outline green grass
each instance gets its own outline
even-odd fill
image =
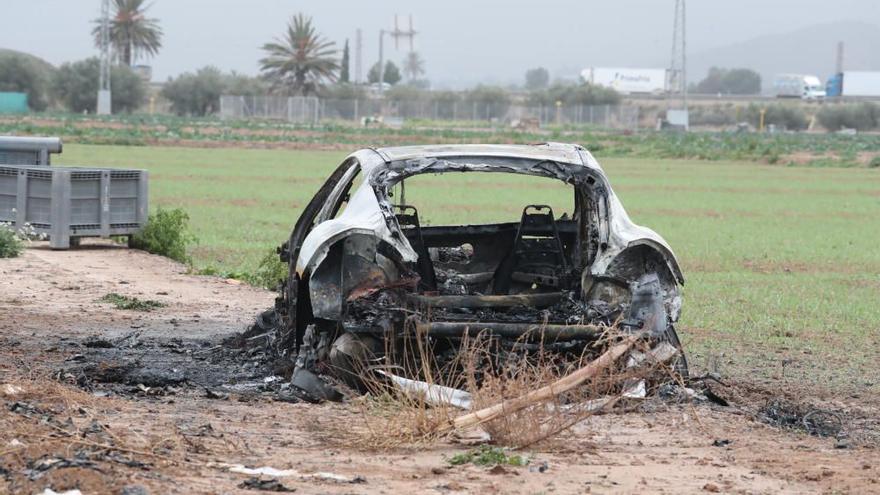
[[[473,464],[479,466],[486,466],[507,465],[520,467],[528,465],[529,460],[519,455],[508,455],[504,448],[483,445],[478,448],[467,452],[457,454],[449,459],[448,463],[451,465],[456,465]]]
[[[166,306],[165,304],[158,301],[150,300],[142,300],[135,297],[124,296],[116,293],[109,293],[98,300],[101,302],[112,304],[116,309],[125,310],[129,310],[147,312],[157,308],[161,308]]]
[[[845,386],[880,388],[880,367],[876,366],[880,343],[880,170],[863,168],[818,168],[773,166],[737,161],[699,161],[604,157],[598,154],[615,190],[635,222],[656,229],[673,247],[685,272],[684,306],[680,329],[696,368],[719,366],[723,374],[743,375],[754,372],[761,378],[779,378],[785,361],[785,378]],[[68,145],[55,163],[145,168],[151,171],[151,207],[180,207],[187,211],[199,243],[191,251],[196,269],[210,268],[222,273],[254,273],[268,250],[284,241],[299,213],[329,173],[345,156],[345,152]],[[427,175],[421,189],[414,179],[406,194],[430,223],[517,219],[524,204],[543,201],[563,210],[571,199],[552,182],[495,174],[454,174],[439,179]],[[460,186],[470,186],[477,194],[467,195]]]

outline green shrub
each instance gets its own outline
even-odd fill
[[[759,94],[761,89],[761,76],[754,70],[742,68],[736,69],[726,69],[715,67],[709,69],[708,76],[698,83],[694,89],[696,93],[707,94]]]
[[[185,73],[174,79],[169,79],[160,93],[171,102],[171,110],[178,115],[205,116],[219,111],[220,98],[226,88],[221,71],[215,67],[209,66],[200,69],[195,73]]]
[[[731,107],[726,107],[718,105],[707,105],[703,106],[695,106],[691,108],[689,116],[689,124],[692,126],[712,126],[716,127],[729,126],[736,123],[736,109]]]
[[[868,166],[870,168],[880,168],[880,155],[876,156],[875,156],[869,161]]]
[[[27,93],[30,110],[39,111],[45,110],[49,104],[49,91],[54,69],[50,64],[34,56],[9,50],[0,49],[0,91],[21,92]]]
[[[56,71],[53,82],[53,91],[56,98],[66,106],[68,110],[78,113],[82,112],[95,113],[97,104],[97,94],[99,87],[99,71],[100,63],[98,59],[94,57],[73,63],[65,63]],[[114,66],[111,71],[111,104],[113,113],[130,113],[136,110],[144,103],[146,96],[146,87],[141,78],[128,67],[124,66]]]
[[[794,131],[805,130],[809,124],[809,120],[805,112],[799,107],[794,105],[780,104],[773,104],[763,107],[766,111],[764,118],[764,123],[765,127],[771,125]],[[753,104],[748,107],[746,111],[747,120],[754,126],[758,128],[760,124],[760,111],[762,107]]]
[[[394,62],[389,60],[385,64],[384,71],[382,71],[382,77],[385,83],[393,86],[399,82],[402,78],[402,77],[399,67]],[[379,61],[369,68],[367,76],[368,82],[372,84],[378,83],[380,75]]]
[[[417,87],[405,84],[399,84],[388,89],[384,94],[385,98],[391,101],[399,102],[420,101],[430,99],[431,94],[430,92]]]
[[[10,258],[19,256],[24,248],[23,242],[15,231],[12,226],[4,223],[0,223],[0,258]]]
[[[491,466],[500,465],[523,466],[527,465],[529,461],[521,456],[517,455],[508,455],[503,448],[486,445],[482,445],[477,449],[468,452],[456,454],[448,462],[452,465],[461,465],[471,463],[478,466]]]
[[[289,268],[287,264],[282,262],[275,249],[272,249],[264,255],[255,271],[244,276],[244,280],[251,285],[273,290],[277,289],[280,282],[288,277],[288,272]]]
[[[596,85],[584,84],[557,83],[544,90],[530,92],[528,102],[532,105],[540,105],[553,106],[558,100],[565,105],[614,105],[620,103],[620,95],[615,90]]]
[[[868,102],[864,103],[839,105],[826,105],[818,112],[817,117],[820,124],[829,131],[836,131],[844,128],[855,129],[862,131],[871,130],[880,127],[880,105]]]
[[[161,95],[171,103],[171,110],[176,114],[182,116],[204,116],[214,114],[220,110],[220,97],[225,94],[240,96],[258,96],[267,94],[270,86],[262,79],[233,72],[225,74],[218,68],[211,66],[206,66],[193,73],[189,72],[182,74],[175,78],[170,78],[162,88]]]
[[[317,90],[320,97],[328,99],[368,99],[367,92],[362,85],[358,85],[340,82],[336,84],[322,86]]]
[[[266,253],[260,261],[257,268],[254,272],[228,272],[222,271],[212,266],[206,267],[197,271],[197,275],[214,276],[224,278],[241,280],[251,285],[272,290],[277,290],[280,282],[288,277],[288,265],[282,262],[277,254],[276,250],[272,249]]]
[[[465,93],[465,101],[471,107],[463,107],[468,110],[461,111],[464,116],[469,114],[476,120],[488,120],[501,118],[506,114],[511,102],[510,94],[503,88],[499,87],[479,85]]]
[[[181,208],[168,210],[161,208],[150,215],[147,223],[141,231],[133,235],[130,240],[131,247],[167,257],[182,263],[191,264],[191,258],[187,253],[187,245],[197,242],[197,238],[189,231],[189,216]]]

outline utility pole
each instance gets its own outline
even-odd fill
[[[675,6],[671,60],[669,72],[669,93],[667,109],[667,121],[683,126],[686,131],[689,125],[688,104],[686,39],[686,0],[675,0]]]
[[[384,36],[386,32],[384,29],[380,29],[379,36],[379,68],[378,81],[379,93],[381,96],[384,92],[383,83],[384,85]]]
[[[355,46],[355,84],[362,84],[362,49],[363,45],[362,40],[362,31],[359,27],[356,31]]]
[[[111,61],[110,63],[109,10],[109,0],[102,0],[101,11],[101,28],[100,35],[101,39],[100,48],[101,52],[100,57],[99,87],[97,98],[97,114],[102,115],[108,115],[112,113],[110,70]]]
[[[394,24],[394,29],[389,31],[380,28],[379,37],[379,90],[380,96],[384,91],[383,85],[384,83],[384,38],[385,34],[389,34],[395,40],[395,49],[399,49],[399,39],[404,38],[409,39],[410,51],[413,51],[414,45],[414,38],[417,33],[413,27],[412,15],[409,16],[409,27],[406,31],[399,28],[398,17],[395,13]]]
[[[406,31],[399,28],[398,19],[398,15],[395,13],[394,22],[394,28],[390,33],[395,41],[395,49],[399,49],[399,41],[402,37],[408,39],[410,47],[410,52],[414,51],[414,39],[417,32],[414,30],[413,25],[412,15],[409,15],[409,27]]]

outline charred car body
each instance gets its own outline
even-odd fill
[[[683,276],[671,248],[656,232],[632,223],[600,167],[588,150],[576,145],[549,143],[537,145],[480,145],[422,146],[359,150],[349,156],[330,176],[302,213],[279,256],[291,267],[275,304],[280,328],[274,347],[296,364],[291,383],[319,398],[332,398],[335,394],[318,382],[315,372],[354,373],[352,362],[388,353],[388,344],[414,331],[431,340],[438,354],[454,348],[456,340],[482,332],[527,346],[529,341],[578,349],[594,338],[603,325],[615,323],[680,347],[674,327],[680,313]],[[574,197],[573,212],[558,216],[548,204],[517,204],[518,221],[472,225],[421,225],[418,205],[406,204],[405,181],[422,174],[446,174],[455,172],[520,174],[563,181]],[[683,357],[676,362],[677,370],[687,375]]]

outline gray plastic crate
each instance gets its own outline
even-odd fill
[[[148,172],[143,170],[30,166],[0,166],[0,222],[11,222],[17,229],[27,224],[39,234],[48,234],[51,248],[64,249],[69,248],[72,238],[75,242],[84,237],[106,237],[114,235],[129,235],[141,229],[146,222],[148,213]]]
[[[62,144],[60,138],[54,137],[26,137],[0,136],[0,164],[5,165],[50,165],[50,153],[62,153]]]

